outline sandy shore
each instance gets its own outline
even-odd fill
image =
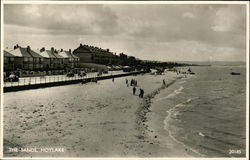
[[[167,84],[156,89],[145,97],[141,103],[140,107],[138,109],[137,113],[139,118],[138,119],[137,124],[142,133],[142,137],[146,143],[145,146],[144,153],[148,153],[148,155],[145,154],[144,156],[155,157],[202,157],[203,155],[190,148],[184,144],[178,141],[170,134],[172,132],[167,131],[164,127],[164,121],[166,117],[167,113],[166,112],[166,108],[169,108],[168,104],[162,104],[168,107],[158,106],[152,106],[153,101],[155,97],[161,90],[168,89],[169,96],[173,91],[172,86],[179,84],[174,83],[183,78],[183,76],[174,76],[175,78],[168,80]],[[152,144],[147,146],[147,143]]]
[[[4,93],[4,157],[22,156],[29,157],[175,157],[198,156],[191,151],[186,149],[183,145],[173,140],[164,129],[163,124],[163,116],[153,116],[154,118],[149,118],[154,114],[159,114],[163,112],[150,107],[151,100],[160,90],[170,86],[182,76],[170,72],[165,75],[158,76],[148,75],[142,75],[117,78],[113,83],[110,79],[86,85],[79,84],[18,92],[8,93]],[[126,77],[129,81],[133,78],[138,81],[136,96],[132,95],[132,87],[128,87],[125,83]],[[14,152],[9,150],[10,147],[25,148],[36,148],[39,152],[28,152],[22,151]],[[63,148],[64,152],[42,152],[40,148]],[[143,88],[146,96],[142,99],[138,97],[139,88]],[[165,79],[167,86],[162,86],[162,79]]]

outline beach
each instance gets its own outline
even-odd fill
[[[112,79],[103,80],[96,83],[80,84],[16,92],[4,93],[4,157],[10,157],[16,156],[21,157],[241,157],[245,155],[245,112],[245,72],[244,67],[233,67],[237,71],[243,73],[239,76],[233,76],[229,74],[232,67],[222,66],[215,66],[211,67],[193,67],[195,75],[178,74],[169,71],[161,75],[146,74]],[[132,79],[136,80],[138,85],[134,96],[132,86],[126,84],[126,78],[130,84]],[[8,150],[15,147],[27,150],[15,152]],[[144,90],[144,97],[140,99],[139,94],[140,87]],[[51,148],[46,153],[43,148]],[[166,83],[163,85],[164,78]],[[239,153],[230,153],[235,151]]]
[[[150,112],[149,107],[151,98],[157,94],[160,90],[170,86],[183,76],[169,71],[166,75],[160,75],[156,76],[147,74],[143,75],[125,77],[115,79],[113,83],[111,79],[85,85],[80,84],[17,92],[9,93],[4,93],[4,156],[9,157],[15,156],[26,157],[156,157],[160,156],[177,157],[195,156],[196,154],[189,151],[182,145],[176,142],[167,135],[164,135],[164,141],[158,133],[148,128],[146,113]],[[135,97],[132,93],[132,87],[126,85],[125,80],[137,79],[138,85]],[[10,152],[8,148],[36,148],[37,152],[26,151]],[[64,152],[42,152],[41,148],[63,148]],[[138,98],[139,88],[143,88],[145,92],[144,98]],[[160,124],[160,118],[155,127],[162,128],[164,124]],[[166,86],[162,86],[162,79],[166,79]]]

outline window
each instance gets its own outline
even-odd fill
[[[7,63],[8,63],[8,57],[4,57],[4,62]]]
[[[31,64],[29,64],[29,69],[33,69],[33,65]]]
[[[29,61],[32,62],[33,60],[33,58],[29,58]]]
[[[28,64],[24,64],[23,67],[24,69],[28,69],[29,65],[28,67]]]
[[[28,58],[26,57],[24,57],[24,62],[27,62],[28,60]]]
[[[14,57],[12,57],[11,56],[10,61],[14,61]]]

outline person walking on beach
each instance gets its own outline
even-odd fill
[[[112,82],[114,82],[114,76],[112,79]]]
[[[131,86],[133,86],[134,82],[134,80],[132,78],[130,85]]]
[[[137,80],[135,80],[134,85],[135,86],[137,86]]]
[[[135,95],[136,89],[135,85],[133,88],[133,95]]]
[[[163,81],[163,85],[166,85],[165,80],[164,78]]]
[[[143,98],[144,92],[144,90],[140,88],[140,92],[139,97],[142,98]]]

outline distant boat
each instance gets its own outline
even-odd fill
[[[240,75],[240,73],[238,72],[231,72],[231,75]]]

